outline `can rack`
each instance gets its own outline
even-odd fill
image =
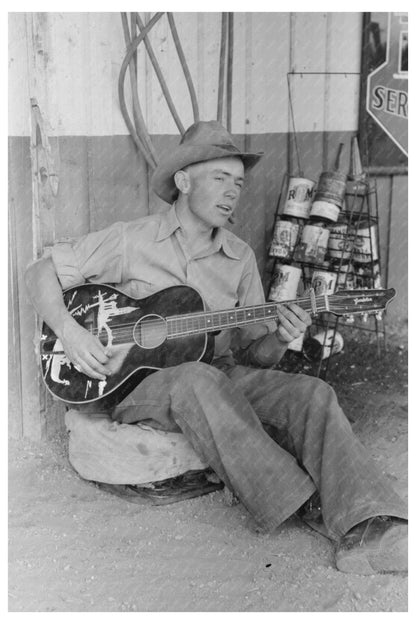
[[[336,274],[335,291],[342,281],[346,272],[350,275],[354,282],[354,288],[381,288],[380,276],[381,272],[380,258],[379,223],[377,188],[376,178],[366,178],[351,186],[357,190],[346,194],[344,206],[339,216],[347,225],[351,243],[350,251],[343,251],[341,257],[337,259],[338,270],[330,269]],[[335,333],[341,328],[351,334],[356,331],[369,333],[376,336],[377,352],[379,356],[386,343],[384,320],[382,315],[370,315],[366,318],[354,317],[347,319],[335,316],[330,313],[319,313],[313,320],[312,326],[308,330],[305,336],[305,340],[318,331],[324,332],[326,338],[328,331],[333,330],[332,339],[329,345],[331,354],[333,349],[335,340]],[[302,272],[301,280],[303,292],[307,291],[311,286],[313,272],[323,270],[322,265],[305,262],[297,262]],[[359,236],[366,240],[370,258],[367,262],[360,264],[354,257],[354,247]],[[320,360],[316,362],[316,370],[315,375],[323,379],[327,378],[334,355],[328,357],[324,359],[321,354]],[[273,258],[270,273],[269,290],[272,283],[277,264],[283,262],[278,258]],[[281,191],[277,208],[277,218],[279,218],[280,200],[283,194]],[[289,177],[285,176],[282,183],[283,188]],[[379,263],[379,271],[376,270],[376,263]],[[340,271],[342,265],[345,271]]]

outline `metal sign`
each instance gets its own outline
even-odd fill
[[[407,156],[408,152],[408,13],[389,13],[386,55],[386,61],[369,75],[367,81],[367,96],[366,105],[368,113],[372,116],[388,135]]]

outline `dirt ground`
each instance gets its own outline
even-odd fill
[[[378,612],[407,611],[407,576],[398,574],[366,576],[347,575],[335,570],[332,543],[295,518],[291,518],[272,534],[256,533],[254,524],[241,504],[232,505],[225,490],[166,506],[136,505],[114,496],[79,478],[66,459],[66,437],[63,435],[47,442],[36,444],[25,441],[11,441],[9,448],[9,611],[14,612],[163,612],[167,611],[256,612]],[[333,359],[328,380],[335,388],[354,429],[386,476],[403,495],[407,495],[407,351],[402,336],[389,341],[387,351],[377,360],[375,344],[347,343],[343,352]],[[285,360],[284,366],[310,373],[312,367],[295,358]]]

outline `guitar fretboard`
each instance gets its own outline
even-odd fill
[[[279,306],[279,302],[269,302],[264,304],[240,308],[235,308],[214,312],[206,312],[166,317],[168,332],[168,337],[174,337],[192,334],[203,333],[209,331],[213,331],[255,323],[271,319],[272,320],[276,319]],[[308,312],[312,311],[311,299],[309,298],[293,300],[292,301]],[[328,311],[326,296],[316,297],[316,311]],[[285,301],[285,305],[291,302]]]

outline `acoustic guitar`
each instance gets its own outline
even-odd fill
[[[53,396],[73,405],[98,402],[100,407],[109,408],[121,401],[139,383],[148,375],[157,370],[193,361],[211,362],[214,351],[214,337],[219,331],[276,318],[278,309],[284,302],[273,302],[218,311],[207,311],[200,293],[187,285],[172,286],[143,299],[134,299],[109,285],[87,283],[64,291],[63,295],[66,307],[75,320],[83,327],[98,337],[102,344],[111,348],[110,367],[112,372],[103,380],[92,379],[78,370],[65,355],[61,342],[47,324],[43,324],[40,345],[40,354],[42,374],[46,386]],[[298,305],[314,315],[324,311],[338,316],[375,313],[380,314],[395,295],[395,289],[343,290],[330,295],[316,295],[312,289],[304,297],[294,300]]]

